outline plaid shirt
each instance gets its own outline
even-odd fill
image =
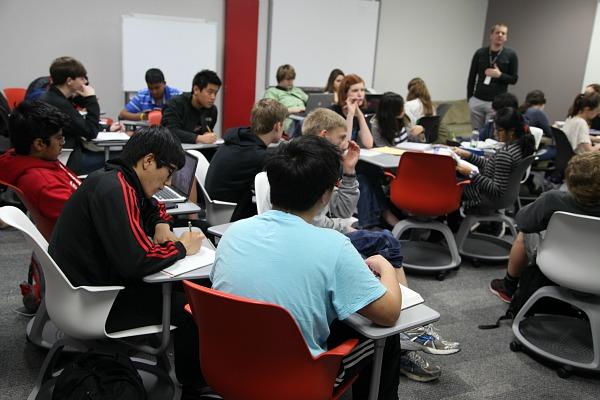
[[[126,106],[126,111],[133,113],[138,113],[143,112],[150,111],[157,108],[162,109],[171,98],[182,93],[179,89],[173,88],[165,85],[164,96],[160,104],[157,104],[155,100],[151,95],[147,88],[140,90],[130,101]]]

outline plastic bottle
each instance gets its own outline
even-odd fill
[[[476,148],[478,147],[479,137],[479,131],[477,130],[473,130],[471,136],[470,143],[470,147],[472,148]]]

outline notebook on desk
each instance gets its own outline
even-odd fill
[[[417,292],[411,289],[400,284],[401,291],[402,295],[402,302],[401,311],[411,307],[424,302],[424,300],[421,295]]]
[[[171,178],[171,185],[166,186],[153,196],[155,199],[163,203],[179,203],[187,201],[191,191],[197,165],[198,159],[186,152],[185,157],[185,165],[180,169],[174,172]]]

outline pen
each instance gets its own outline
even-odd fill
[[[192,231],[192,225],[191,221],[188,221],[188,226],[190,234]]]
[[[209,133],[213,133],[212,128],[211,130],[210,126],[207,125],[207,130]]]

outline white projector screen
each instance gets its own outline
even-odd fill
[[[368,87],[372,87],[378,27],[379,5],[378,1],[352,0],[271,0],[270,5],[269,59],[267,81],[269,85],[276,85],[276,71],[279,65],[290,64],[296,69],[295,85],[313,87],[324,86],[331,70],[340,67],[346,74],[355,73],[362,77]]]
[[[190,91],[194,75],[202,69],[210,69],[216,72],[217,58],[217,23],[196,19],[164,16],[142,15],[122,15],[122,82],[124,91],[136,91],[146,87],[144,78],[146,70],[150,68],[158,68],[162,70],[169,85],[186,92]]]

